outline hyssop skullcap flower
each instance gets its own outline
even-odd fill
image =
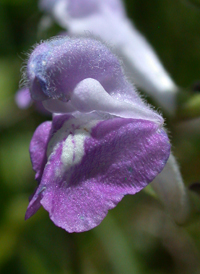
[[[53,121],[41,124],[34,133],[30,146],[31,159],[38,183],[38,187],[31,198],[26,214],[26,218],[30,217],[38,210],[41,205],[48,211],[51,219],[56,225],[63,228],[69,232],[80,232],[88,230],[98,225],[106,215],[109,209],[113,209],[125,194],[135,194],[149,184],[164,168],[170,153],[170,146],[168,138],[163,128],[163,118],[144,103],[137,94],[135,90],[127,80],[117,57],[102,43],[92,38],[73,38],[64,37],[53,39],[38,45],[30,56],[27,67],[28,84],[32,98],[43,102],[44,106],[53,112],[58,113],[53,115]]]

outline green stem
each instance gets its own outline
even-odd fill
[[[177,114],[178,118],[183,119],[188,119],[200,117],[200,94],[196,94],[191,97],[178,108]]]

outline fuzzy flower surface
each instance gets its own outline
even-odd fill
[[[173,114],[176,108],[176,99],[177,87],[161,63],[154,50],[145,38],[136,28],[131,21],[127,17],[123,3],[121,0],[59,0],[55,1],[49,0],[40,0],[39,4],[40,9],[52,15],[61,26],[66,29],[69,35],[87,35],[89,33],[98,37],[112,45],[114,50],[122,59],[125,65],[126,73],[134,82],[138,87],[142,89],[156,100],[168,113]]]
[[[41,101],[46,108],[53,113],[53,120],[40,125],[36,130],[30,143],[30,152],[33,168],[36,173],[37,187],[31,198],[26,214],[26,219],[31,217],[42,205],[49,213],[51,220],[58,226],[69,232],[81,232],[89,230],[100,224],[110,209],[114,208],[124,195],[137,193],[149,184],[163,169],[168,159],[170,152],[170,144],[166,133],[163,128],[163,118],[143,102],[132,85],[126,80],[121,64],[115,55],[102,43],[92,38],[73,38],[63,37],[53,39],[38,45],[30,56],[27,67],[27,74],[28,84],[31,96],[34,100]]]

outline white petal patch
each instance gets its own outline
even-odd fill
[[[47,158],[48,158],[55,154],[56,151],[62,142],[63,142],[62,152],[61,157],[62,167],[56,171],[56,176],[62,176],[63,172],[65,172],[75,165],[81,162],[85,152],[84,149],[84,145],[86,138],[90,137],[91,129],[101,120],[96,120],[86,121],[74,119],[70,119],[65,122],[61,128],[54,134],[50,141],[48,145],[47,152]]]
[[[86,138],[90,136],[90,134],[87,129],[78,129],[74,131],[74,136],[71,134],[68,136],[63,145],[61,160],[64,166],[65,171],[75,164],[79,163],[84,155],[84,143]]]

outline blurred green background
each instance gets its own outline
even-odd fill
[[[39,32],[38,26],[43,14],[38,10],[37,1],[29,0],[0,0],[0,138],[0,273],[5,274],[13,273],[18,274],[67,274],[75,273],[92,274],[111,273],[122,274],[126,273],[143,274],[163,274],[167,273],[186,274],[200,273],[200,216],[185,227],[178,227],[171,220],[160,203],[144,191],[134,196],[126,196],[116,208],[112,210],[98,227],[90,231],[79,234],[70,234],[55,226],[50,220],[46,211],[41,208],[38,213],[25,223],[24,216],[28,202],[28,198],[36,186],[28,152],[29,142],[36,127],[43,121],[50,119],[36,112],[33,107],[27,110],[19,110],[15,104],[14,99],[15,93],[18,89],[21,75],[20,71],[33,44],[58,33],[61,29],[55,24],[45,33]],[[190,90],[194,83],[200,79],[200,0],[194,0],[130,0],[125,1],[129,17],[134,19],[136,25],[152,44],[169,73],[178,85],[184,89]],[[167,118],[167,126],[172,142],[174,153],[179,163],[184,180],[187,186],[200,180],[200,119],[171,120]]]

